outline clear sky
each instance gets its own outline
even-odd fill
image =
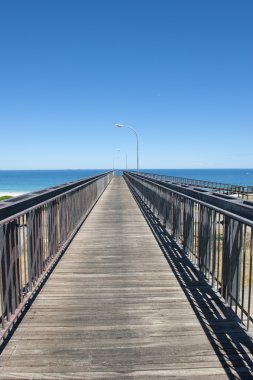
[[[0,0],[0,169],[110,168],[115,158],[117,167],[123,165],[123,156],[127,151],[130,168],[135,166],[135,136],[130,130],[114,128],[115,122],[133,126],[138,131],[140,142],[140,168],[208,168],[253,167],[253,0],[21,0]]]

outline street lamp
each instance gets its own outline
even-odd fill
[[[123,127],[131,129],[134,133],[136,137],[137,145],[137,172],[139,172],[139,152],[138,135],[136,131],[132,127],[123,125],[121,124],[116,124],[116,127],[120,128],[124,128]]]
[[[126,171],[127,169],[127,153],[125,151],[126,164]]]
[[[127,152],[122,152],[125,153],[125,161],[126,171],[127,169]],[[119,149],[117,149],[117,151],[122,151]]]
[[[114,169],[118,170],[115,168],[115,162],[117,158],[117,153],[115,154],[114,152],[113,163],[113,170],[116,170]],[[115,152],[119,152],[121,150],[119,149],[115,149]]]

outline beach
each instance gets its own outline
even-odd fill
[[[24,194],[27,192],[20,192],[4,191],[5,192],[0,191],[0,197],[4,196],[8,196],[7,195],[12,197],[16,197]]]
[[[65,183],[78,180],[103,173],[108,170],[104,169],[98,170],[92,169],[72,170],[68,170],[0,170],[0,197],[8,195],[15,197],[26,193],[33,192],[59,185]],[[243,186],[253,186],[253,169],[141,169],[141,171],[157,174],[198,180],[232,184]]]

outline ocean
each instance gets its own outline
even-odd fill
[[[224,183],[245,186],[253,186],[253,169],[147,169],[143,170],[143,172],[147,172],[159,174],[164,175],[174,176],[186,178],[202,180],[214,182]]]
[[[0,195],[6,194],[15,195],[38,190],[61,184],[67,182],[80,179],[102,173],[109,169],[93,170],[83,170],[78,170],[0,170]],[[216,182],[227,183],[245,186],[253,186],[253,169],[140,169],[140,171],[188,178],[206,180]]]
[[[35,191],[54,186],[64,183],[72,181],[81,179],[87,177],[96,175],[102,173],[108,171],[107,170],[100,170],[0,170],[0,195],[18,195],[24,193]]]

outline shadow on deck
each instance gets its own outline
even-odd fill
[[[203,275],[194,265],[183,251],[168,233],[159,221],[136,193],[129,187],[137,203],[167,260],[172,270],[187,298],[201,325],[224,369],[230,379],[253,379],[253,363],[251,357],[253,350],[253,340],[246,331],[235,314],[224,303],[211,287],[205,280]],[[187,318],[187,315],[182,315],[181,318]]]

